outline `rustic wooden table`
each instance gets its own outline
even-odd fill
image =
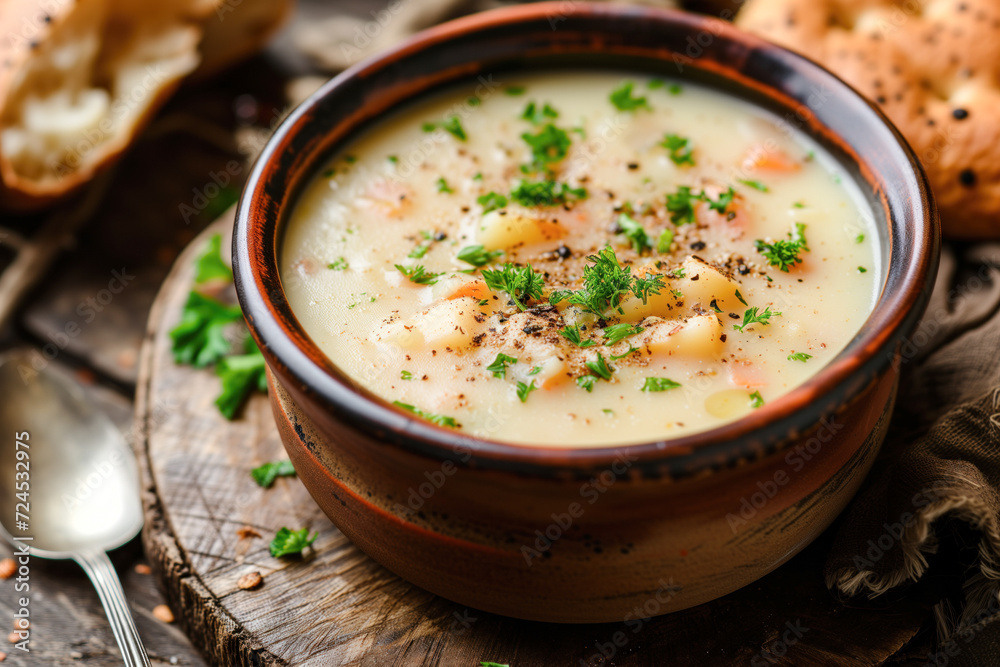
[[[183,90],[166,108],[115,171],[108,194],[85,227],[0,334],[0,346],[33,348],[44,362],[74,375],[96,396],[132,442],[132,409],[140,348],[151,303],[172,262],[189,241],[232,201],[246,171],[234,174],[234,182],[204,208],[198,199],[214,173],[220,173],[232,159],[241,159],[238,146],[225,140],[240,123],[268,127],[283,106],[283,86],[290,76],[309,69],[285,31],[267,53],[216,80]],[[0,645],[8,664],[66,666],[84,664],[99,667],[122,664],[113,637],[93,587],[75,564],[35,562],[32,577],[32,653],[25,655]],[[146,563],[138,539],[112,554],[153,664],[206,665],[179,627],[157,620],[150,611],[165,600],[143,567]],[[842,641],[844,655],[853,664],[924,665],[933,640],[928,615],[885,603],[893,620],[884,627],[859,627],[841,637],[825,638],[826,647]],[[789,618],[809,619],[816,609],[827,609],[831,602],[813,586],[793,584],[787,592]],[[791,583],[819,576],[827,537],[788,564]],[[887,661],[867,656],[866,645],[886,643],[882,633],[892,631],[899,650]],[[0,622],[11,617],[13,604],[12,580],[0,582]],[[322,1],[303,2],[293,21],[306,21],[325,11]],[[337,5],[363,15],[384,2],[355,0]],[[106,289],[115,272],[126,277],[127,288],[112,296]],[[716,629],[729,645],[740,636],[739,624]],[[30,230],[34,220],[5,220],[5,224]],[[195,216],[186,215],[182,205],[200,209]],[[690,646],[696,652],[716,642],[705,636],[705,647]],[[11,553],[7,546],[0,546],[0,557]],[[761,651],[777,634],[754,649]]]

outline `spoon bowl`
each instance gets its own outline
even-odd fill
[[[114,424],[73,380],[45,368],[37,369],[26,353],[12,352],[0,359],[0,434],[0,505],[7,509],[0,518],[0,534],[19,550],[25,546],[33,557],[77,560],[96,586],[127,665],[149,665],[119,581],[106,551],[122,546],[137,535],[143,523],[137,468],[131,450]]]

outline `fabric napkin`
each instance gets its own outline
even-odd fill
[[[866,483],[867,487],[853,500],[843,516],[825,570],[828,587],[841,595],[874,597],[903,593],[923,597],[931,587],[938,634],[938,664],[996,664],[1000,659],[1000,633],[994,628],[987,634],[985,628],[1000,617],[1000,361],[1000,244],[984,244],[946,249],[930,305],[916,332],[901,348],[901,383],[896,409],[880,461]]]

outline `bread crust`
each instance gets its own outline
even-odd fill
[[[737,25],[819,62],[878,104],[906,138],[926,170],[941,215],[944,236],[955,239],[1000,239],[1000,116],[996,112],[1000,105],[1000,3],[990,0],[750,0],[737,17]]]
[[[69,197],[117,159],[188,75],[218,71],[258,49],[285,15],[290,4],[287,0],[158,0],[153,4],[132,0],[20,0],[0,3],[0,96],[0,210],[33,211]],[[211,57],[203,59],[201,48]]]

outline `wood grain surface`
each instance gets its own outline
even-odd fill
[[[364,556],[324,517],[297,478],[279,478],[271,489],[258,488],[249,475],[253,466],[285,456],[265,396],[254,396],[239,420],[228,423],[212,405],[220,385],[211,372],[173,364],[168,331],[178,321],[180,309],[192,285],[192,261],[207,239],[204,234],[180,257],[155,301],[139,366],[137,417],[143,437],[137,448],[144,476],[147,522],[143,540],[149,558],[189,636],[214,665],[474,665],[487,660],[521,667],[564,664],[665,665],[882,665],[914,639],[927,611],[911,601],[876,607],[844,607],[827,593],[820,573],[826,538],[768,577],[720,600],[680,613],[637,622],[590,625],[555,625],[512,620],[456,605],[408,584]],[[305,558],[272,559],[267,544],[281,526],[319,531],[314,550]],[[239,577],[255,571],[264,575],[264,585],[255,591],[237,588]],[[229,232],[228,220],[222,219],[205,233]],[[247,537],[247,527],[261,536]]]

